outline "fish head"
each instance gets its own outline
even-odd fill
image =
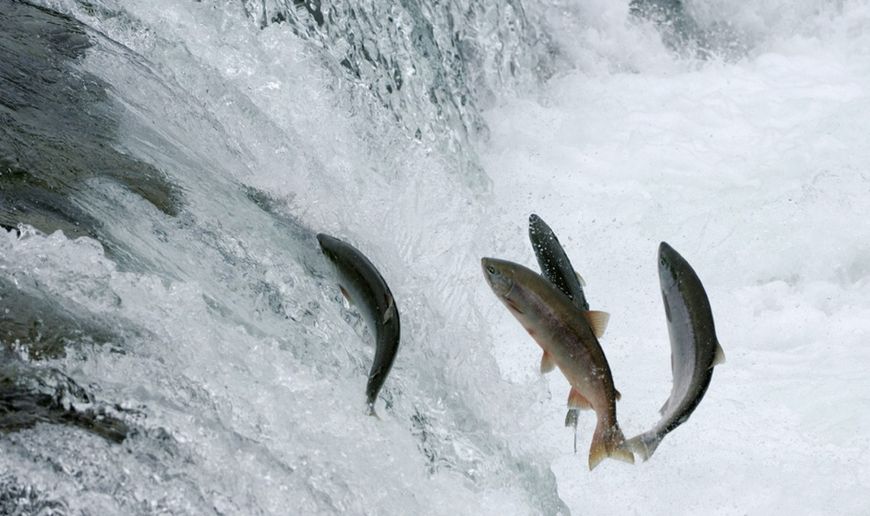
[[[318,233],[316,237],[320,245],[323,252],[330,260],[334,261],[336,260],[341,248],[342,242],[339,240],[323,233]]]
[[[481,263],[484,275],[488,283],[495,294],[502,298],[507,298],[514,286],[513,263],[493,258],[482,258]]]
[[[658,265],[661,288],[671,288],[677,285],[688,264],[683,257],[666,242],[661,242],[659,247],[658,258]]]
[[[533,245],[540,245],[540,241],[545,240],[552,240],[555,236],[550,227],[536,214],[531,214],[529,217],[529,236],[533,241]]]

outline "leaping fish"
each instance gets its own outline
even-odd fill
[[[336,238],[320,233],[317,238],[324,253],[335,266],[339,277],[339,287],[344,297],[361,311],[376,340],[376,350],[372,366],[369,373],[366,391],[368,414],[376,416],[374,404],[394,362],[400,340],[400,325],[399,314],[392,294],[384,279],[369,259],[353,246]]]
[[[585,284],[581,276],[574,269],[567,255],[554,232],[537,214],[531,214],[529,218],[529,237],[543,276],[567,296],[580,311],[589,311],[589,304],[585,296],[583,288]],[[579,410],[568,408],[565,419],[565,426],[574,428],[574,451],[576,452],[577,427]]]
[[[624,445],[624,436],[618,425],[616,414],[616,392],[608,363],[596,337],[596,329],[600,329],[601,323],[594,312],[580,312],[565,295],[543,277],[519,264],[492,258],[483,258],[481,262],[485,277],[492,290],[543,349],[541,370],[546,373],[558,366],[571,385],[568,404],[572,408],[591,407],[596,413],[597,423],[592,439],[588,462],[590,471],[606,457],[610,457],[633,463],[635,458]]]
[[[672,391],[664,406],[660,409],[661,419],[652,429],[629,440],[627,445],[645,460],[649,459],[665,436],[686,421],[701,401],[711,381],[714,366],[724,362],[724,353],[716,337],[713,318],[708,298],[701,282],[694,270],[684,258],[666,243],[661,242],[658,255],[659,275],[671,346],[671,364],[673,379]]]
[[[544,277],[570,298],[579,310],[589,311],[589,304],[585,296],[583,288],[585,284],[579,274],[575,272],[568,257],[552,229],[536,214],[531,214],[529,218],[529,237],[536,255],[537,260]]]

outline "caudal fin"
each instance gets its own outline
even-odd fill
[[[589,467],[590,471],[596,467],[604,458],[608,457],[633,464],[634,462],[634,456],[630,450],[625,446],[625,439],[623,434],[617,423],[608,427],[599,419],[593,436],[589,456]]]
[[[644,462],[652,456],[662,439],[653,432],[647,432],[634,437],[625,442],[625,446],[633,452],[639,455]]]

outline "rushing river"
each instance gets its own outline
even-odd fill
[[[771,514],[866,513],[870,442],[870,218],[870,4],[865,0],[690,0],[402,1],[296,0],[0,0],[0,459],[0,514]],[[649,429],[670,389],[669,350],[655,267],[657,242],[665,239],[691,261],[707,288],[728,363],[718,366],[708,393],[690,421],[667,437],[651,461],[632,466],[609,460],[589,473],[585,461],[595,417],[581,415],[576,456],[562,418],[569,385],[559,373],[539,376],[540,350],[486,287],[478,260],[489,255],[534,265],[525,225],[532,211],[548,219],[586,283],[591,306],[613,316],[602,342],[620,392],[619,421],[628,436]],[[402,346],[376,406],[380,418],[365,416],[364,387],[374,351],[365,321],[342,298],[314,236],[318,231],[340,236],[365,252],[389,282],[402,318]]]

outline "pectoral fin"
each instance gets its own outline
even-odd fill
[[[545,374],[551,372],[555,367],[555,363],[553,359],[553,356],[546,351],[544,351],[541,360],[540,366],[540,370],[541,374]]]
[[[605,311],[585,311],[584,314],[594,334],[598,338],[603,337],[609,320],[610,314]]]
[[[350,295],[350,294],[343,286],[339,285],[339,287],[340,291],[343,296],[348,302],[349,303],[353,304],[353,301]]]
[[[575,273],[575,275],[581,287],[586,287],[586,285],[585,281],[581,275],[578,272],[574,271]]]

